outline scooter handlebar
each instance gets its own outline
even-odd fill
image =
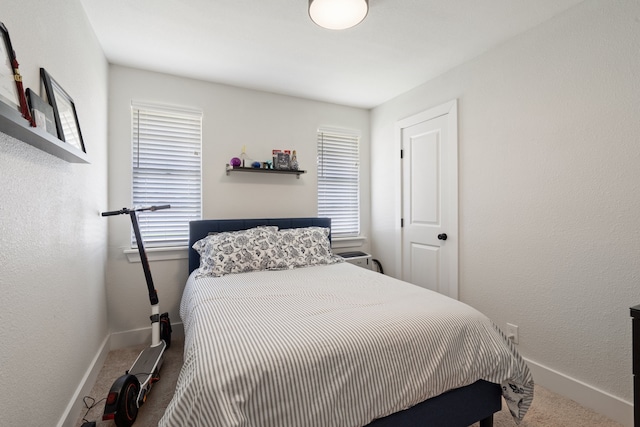
[[[118,215],[126,213],[126,209],[120,209],[122,210],[114,211],[102,212],[101,215],[104,216],[111,216]]]
[[[169,209],[172,205],[162,205],[158,206],[151,206],[134,209],[123,208],[123,209],[116,211],[101,212],[101,216],[112,216],[124,214],[128,214],[132,211],[140,212],[141,211],[153,211],[165,209]]]
[[[172,206],[170,205],[163,205],[159,206],[152,206],[148,208],[144,209],[146,210],[149,209],[147,210],[153,211],[165,209],[168,209]]]

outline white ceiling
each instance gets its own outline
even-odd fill
[[[365,108],[371,108],[415,87],[560,13],[583,0],[370,0],[369,14],[360,25],[348,30],[334,31],[319,28],[308,17],[306,0],[81,0],[109,62],[144,69],[248,88]]]

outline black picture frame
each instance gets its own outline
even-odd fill
[[[54,116],[57,130],[57,135],[59,139],[73,146],[86,153],[76,109],[75,104],[73,100],[56,80],[43,68],[40,68],[41,77],[49,104],[53,107]]]
[[[278,153],[277,154],[277,161],[275,169],[284,170],[289,170],[290,168],[290,154],[288,153],[280,152]]]
[[[0,22],[0,61],[0,101],[21,113],[23,117],[33,125],[32,118],[27,103],[22,83],[22,79],[18,69],[18,64],[15,53],[12,46],[9,33],[4,23]]]

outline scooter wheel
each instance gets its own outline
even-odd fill
[[[167,350],[171,345],[171,336],[172,330],[168,313],[163,313],[160,317],[160,338],[164,341],[166,345]]]
[[[137,418],[138,410],[138,406],[137,401],[140,389],[140,384],[136,377],[132,375],[128,375],[122,387],[120,399],[118,401],[117,411],[116,411],[114,420],[117,427],[131,427]]]

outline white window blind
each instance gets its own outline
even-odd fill
[[[323,217],[329,217],[332,221],[332,236],[337,237],[347,237],[358,236],[360,232],[359,166],[359,134],[347,131],[324,129],[319,129],[317,137],[318,155],[318,216]]]
[[[202,115],[201,111],[136,103],[132,103],[132,145],[133,149],[132,186],[134,207],[171,204],[171,209],[149,212],[140,212],[138,218],[143,241],[147,247],[167,247],[184,246],[188,245],[189,221],[201,219],[201,143]],[[136,247],[135,238],[132,231],[132,247]]]

